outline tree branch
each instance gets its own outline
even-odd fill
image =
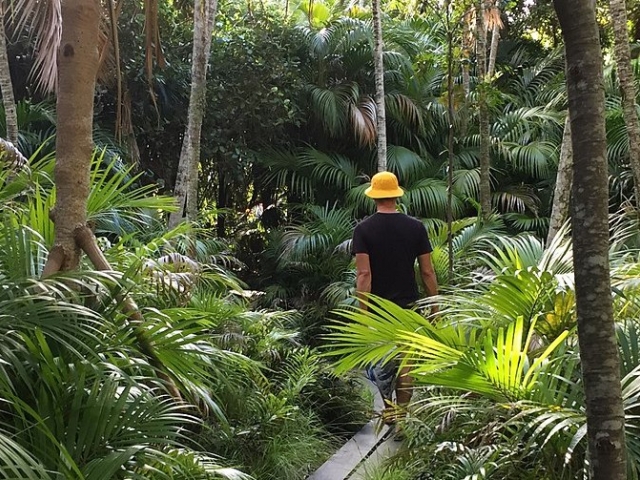
[[[13,143],[2,138],[0,138],[0,164],[2,169],[10,169],[18,171],[28,164],[28,160],[26,158]]]
[[[147,356],[158,377],[165,381],[170,394],[178,401],[182,400],[181,394],[175,383],[165,371],[164,365],[155,352],[155,348],[143,328],[144,318],[139,308],[133,299],[127,295],[116,295],[116,300],[121,303],[123,312],[125,313],[133,326],[138,345],[142,353]],[[82,226],[75,229],[74,233],[74,237],[78,245],[85,253],[97,270],[105,271],[109,270],[113,270],[111,266],[98,245],[95,236],[88,226]]]
[[[42,272],[41,277],[46,278],[60,271],[65,260],[66,255],[63,248],[59,245],[55,245],[50,251],[45,265]]]

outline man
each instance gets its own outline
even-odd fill
[[[361,308],[367,308],[362,302],[363,293],[370,293],[391,301],[403,308],[409,308],[420,298],[414,270],[417,259],[421,278],[428,296],[437,295],[437,282],[431,259],[432,248],[424,225],[418,220],[397,211],[396,206],[397,199],[405,193],[399,186],[397,177],[392,172],[381,172],[373,176],[370,187],[364,193],[376,202],[376,213],[364,220],[355,227],[353,238],[353,250],[355,254],[357,275],[356,286]],[[395,388],[397,408],[402,409],[408,405],[412,395],[412,380],[406,367],[398,371],[397,361],[392,359],[369,368],[367,372],[370,379],[376,383],[385,401],[386,408],[383,417],[389,423],[393,423],[395,417],[392,405],[392,393]],[[437,312],[437,307],[432,307],[432,313]]]

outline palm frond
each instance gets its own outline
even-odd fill
[[[52,0],[44,2],[36,0],[16,0],[15,8],[11,9],[11,18],[18,31],[29,29],[35,37],[35,50],[37,54],[33,69],[33,75],[41,89],[45,92],[54,92],[57,85],[57,56],[62,36],[62,17],[60,0]]]
[[[427,168],[430,164],[429,160],[421,157],[421,156],[405,147],[393,145],[388,145],[388,166],[389,170],[397,174],[402,184],[408,184],[415,180],[426,176]]]
[[[445,218],[447,210],[447,189],[446,182],[439,179],[429,178],[416,181],[410,184],[405,184],[405,195],[401,198],[401,202],[407,204],[410,211],[418,215],[426,217],[432,217]],[[463,208],[463,202],[454,194],[451,206],[454,216],[459,216]]]
[[[354,225],[354,221],[349,210],[327,206],[323,207],[315,206],[310,207],[311,221],[303,224],[290,227],[283,236],[283,249],[281,255],[292,260],[303,259],[311,255],[328,255],[343,242],[351,237]]]
[[[358,183],[358,178],[359,172],[356,164],[345,156],[333,154],[334,155],[327,154],[315,149],[305,149],[299,156],[302,166],[308,168],[311,172],[311,178],[319,184],[342,190],[348,190]]]

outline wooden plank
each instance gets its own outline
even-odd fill
[[[382,439],[389,429],[388,425],[383,425],[381,429],[378,421],[373,420],[368,423],[342,447],[326,462],[307,479],[310,480],[343,480],[348,477],[353,470],[357,468],[364,458],[371,453]]]
[[[380,424],[379,418],[370,421],[318,469],[312,475],[308,477],[308,480],[345,480],[373,450],[388,432],[389,426]],[[364,383],[374,395],[374,411],[381,412],[384,407],[384,403],[376,386],[371,382],[365,379]]]
[[[378,446],[364,462],[362,462],[352,475],[348,477],[348,480],[366,480],[371,477],[376,470],[382,466],[384,461],[396,454],[401,446],[401,442],[393,440],[393,435],[390,435],[387,439]]]

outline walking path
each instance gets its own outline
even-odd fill
[[[398,450],[400,443],[393,440],[389,426],[382,424],[377,418],[370,421],[306,480],[366,480],[371,472],[386,459],[393,455]],[[376,387],[367,380],[367,385],[374,395],[374,411],[382,411],[385,406]]]

